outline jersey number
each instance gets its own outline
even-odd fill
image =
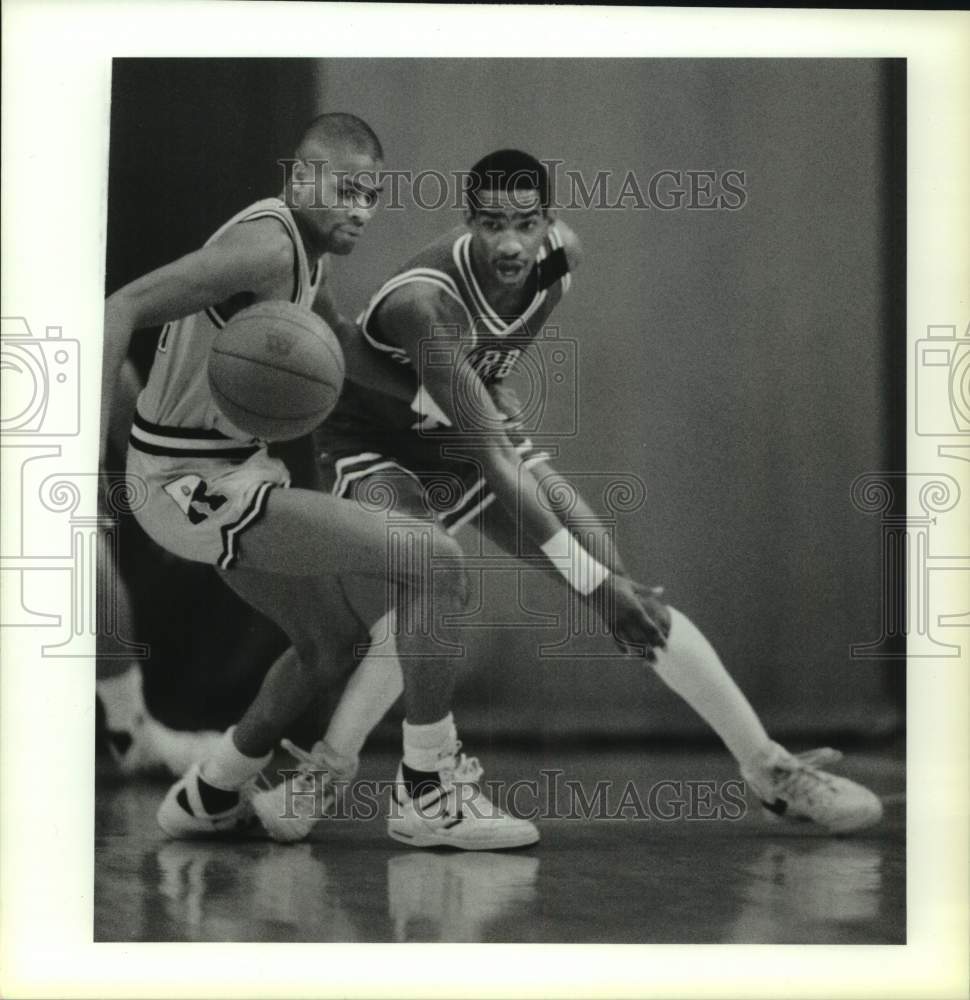
[[[474,362],[476,374],[484,381],[498,381],[508,377],[521,353],[520,347],[511,349],[489,349],[482,352]],[[451,426],[451,422],[424,387],[420,386],[410,408],[422,418],[411,425],[411,429],[425,431],[443,427]]]
[[[490,349],[483,351],[475,363],[475,371],[483,381],[493,381],[505,379],[511,372],[521,353],[521,348],[505,349]]]

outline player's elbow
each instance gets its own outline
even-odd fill
[[[139,325],[139,318],[137,298],[130,292],[130,286],[126,286],[107,297],[105,301],[104,328],[105,346],[107,348],[117,341],[127,343],[126,339]]]
[[[105,316],[115,318],[119,316],[126,316],[132,314],[133,298],[129,290],[129,286],[125,286],[106,297],[105,302]]]

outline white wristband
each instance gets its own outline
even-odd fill
[[[539,547],[574,590],[583,595],[589,595],[609,577],[610,573],[609,569],[596,560],[572,535],[568,528],[564,527]]]

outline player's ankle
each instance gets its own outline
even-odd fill
[[[206,813],[212,815],[224,812],[235,807],[239,803],[240,793],[238,789],[224,789],[211,784],[200,774],[197,780],[199,797]]]
[[[410,799],[420,798],[426,794],[441,787],[441,776],[437,770],[420,770],[410,766],[402,760],[401,769],[401,777],[404,790]]]
[[[430,724],[414,724],[404,721],[403,726],[404,764],[415,771],[429,773],[436,773],[442,756],[451,752],[457,741],[457,735],[452,714],[448,713],[444,718]]]
[[[231,727],[222,736],[207,759],[201,764],[200,775],[204,782],[216,789],[224,791],[233,791],[239,789],[258,774],[272,759],[272,750],[259,757],[250,756],[239,750],[234,741],[235,727]]]

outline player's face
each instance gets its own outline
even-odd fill
[[[480,275],[502,287],[512,288],[522,286],[530,274],[548,228],[549,221],[541,206],[540,194],[536,191],[516,190],[511,192],[487,191],[479,193],[477,211],[467,213],[466,219],[472,234],[472,250]]]
[[[311,169],[304,170],[300,182],[293,185],[294,207],[310,231],[318,251],[342,255],[350,254],[377,208],[380,191],[379,176],[382,164],[368,155],[360,153],[345,152],[338,154],[331,153],[322,163],[308,164]]]

